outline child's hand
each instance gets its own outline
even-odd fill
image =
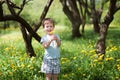
[[[58,39],[57,36],[53,35],[51,37],[52,42],[53,40],[57,40]]]

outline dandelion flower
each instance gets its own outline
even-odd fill
[[[50,34],[53,34],[54,32],[55,31],[51,31]]]

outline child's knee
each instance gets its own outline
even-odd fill
[[[52,78],[52,74],[46,74],[46,80],[48,77],[48,80]]]

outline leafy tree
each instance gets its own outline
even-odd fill
[[[45,17],[53,0],[48,0],[48,1],[44,9],[39,21],[37,22],[39,23],[36,22],[33,28],[30,26],[33,26],[29,24],[25,19],[20,16],[20,15],[23,10],[25,6],[28,2],[33,1],[31,0],[12,0],[14,1],[8,0],[1,0],[0,3],[0,22],[5,21],[15,21],[19,23],[19,26],[22,33],[26,48],[26,51],[30,57],[35,56],[36,56],[33,49],[31,42],[32,42],[32,37],[33,37],[39,42],[41,38],[36,32],[40,26],[42,22],[42,21]],[[5,15],[3,12],[4,11],[3,8],[3,4],[6,4],[10,13],[9,13]]]
[[[79,31],[79,28],[82,23],[85,24],[84,18],[86,18],[86,14],[87,12],[88,16],[92,18],[92,22],[94,26],[94,32],[99,33],[99,38],[96,44],[96,53],[99,54],[105,54],[105,50],[106,48],[105,43],[108,29],[110,24],[114,18],[114,14],[120,9],[120,3],[119,5],[120,1],[119,3],[120,0],[100,0],[100,3],[101,3],[99,9],[96,8],[96,3],[99,2],[98,0],[60,0],[63,6],[63,10],[64,12],[68,17],[71,22],[72,26],[72,37],[80,37],[81,35]],[[109,5],[108,11],[105,17],[104,16],[104,21],[101,22],[100,19],[101,21],[101,17],[103,10],[104,4],[107,3],[107,2],[111,3]],[[84,16],[83,14],[81,18],[81,16],[83,9],[81,7],[82,5],[84,8],[84,12],[85,10]],[[79,7],[78,7],[77,3],[78,3],[80,7]]]
[[[104,18],[104,21],[102,23],[101,22],[99,26],[100,28],[99,38],[96,44],[96,52],[100,55],[101,54],[105,54],[106,44],[105,46],[106,41],[105,43],[106,39],[107,33],[110,23],[113,21],[114,17],[114,15],[119,9],[120,11],[120,4],[117,3],[119,3],[118,0],[110,0],[109,4],[109,8],[107,13]]]
[[[70,21],[72,25],[72,36],[73,38],[77,37],[81,37],[80,27],[82,24],[82,32],[84,32],[84,28],[86,21],[86,15],[88,15],[88,17],[92,18],[92,22],[94,26],[94,31],[98,33],[99,34],[99,38],[97,42],[96,43],[96,53],[99,54],[105,54],[106,45],[105,44],[108,29],[110,24],[113,20],[114,19],[114,15],[120,8],[120,0],[100,0],[100,4],[101,3],[99,8],[96,8],[99,6],[96,6],[97,2],[99,2],[99,0],[60,0],[61,3],[63,7],[63,10],[66,15]],[[35,54],[31,43],[32,41],[32,37],[34,37],[38,42],[41,38],[36,32],[39,28],[43,19],[46,15],[53,0],[48,0],[47,4],[46,5],[38,22],[35,23],[34,27],[27,22],[28,21],[23,18],[22,18],[20,14],[21,14],[25,6],[28,2],[33,1],[31,0],[1,0],[0,3],[0,22],[5,21],[17,21],[19,24],[20,29],[22,33],[26,48],[26,51],[31,57],[36,55]],[[109,4],[109,6],[107,14],[105,16],[103,21],[101,21],[101,17],[103,10],[104,5],[107,1]],[[4,4],[8,7],[8,11],[10,11],[6,14],[4,14],[4,10],[3,5]]]
[[[79,37],[81,37],[81,34],[79,30],[81,24],[83,23],[83,27],[84,29],[85,21],[86,17],[85,19],[86,15],[86,10],[84,13],[83,10],[85,8],[82,8],[81,3],[84,1],[82,0],[60,0],[61,3],[63,7],[63,10],[66,15],[70,21],[72,25],[72,38]],[[78,3],[77,5],[78,2],[80,7],[78,7]],[[83,30],[82,32],[84,32]]]

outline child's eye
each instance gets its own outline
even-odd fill
[[[48,28],[50,26],[45,26]]]
[[[52,28],[52,26],[46,26],[48,29],[49,27]]]

